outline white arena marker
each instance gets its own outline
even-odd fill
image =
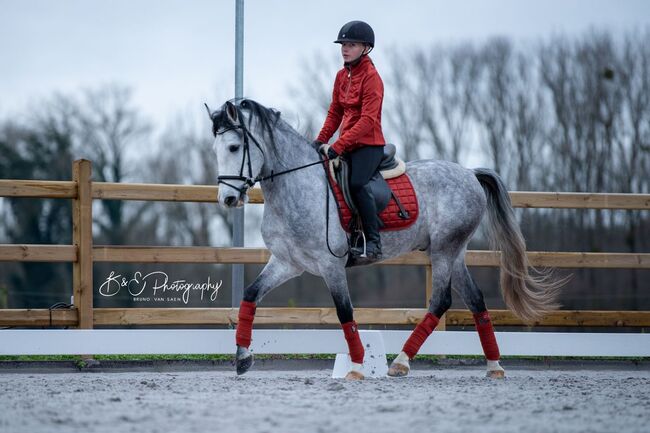
[[[366,378],[377,378],[386,376],[388,370],[385,347],[381,331],[360,330],[359,333],[365,352],[362,372]],[[350,354],[346,353],[338,353],[336,357],[332,375],[332,378],[344,378],[350,370],[351,364]]]

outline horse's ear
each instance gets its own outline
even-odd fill
[[[228,101],[226,103],[226,113],[229,119],[233,124],[237,124],[238,122],[238,111],[235,106],[235,105]]]
[[[209,117],[212,121],[212,112],[207,104],[208,103],[204,103],[204,105],[207,111]]]

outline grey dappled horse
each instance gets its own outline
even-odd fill
[[[227,101],[218,111],[209,112],[212,122],[219,180],[218,203],[229,208],[243,206],[248,200],[247,191],[255,182],[260,181],[265,201],[261,233],[272,257],[252,284],[246,287],[239,311],[236,358],[238,375],[246,372],[254,361],[249,348],[256,305],[268,292],[284,282],[305,272],[322,277],[331,293],[350,351],[352,367],[347,379],[362,379],[363,347],[359,339],[346,277],[347,236],[339,222],[336,205],[330,205],[326,216],[326,194],[334,201],[321,163],[310,164],[320,160],[319,154],[308,141],[282,119],[279,112],[248,99]],[[465,254],[468,243],[487,210],[493,246],[501,251],[501,289],[507,306],[520,318],[530,321],[557,307],[554,300],[559,284],[529,275],[524,241],[514,215],[507,190],[498,175],[490,169],[466,169],[455,163],[437,160],[420,160],[407,163],[406,169],[417,195],[420,210],[418,221],[404,230],[382,232],[383,260],[416,250],[425,251],[430,258],[432,269],[432,294],[427,312],[388,371],[390,376],[403,376],[409,373],[409,362],[451,304],[451,288],[455,289],[473,314],[488,363],[488,377],[503,377],[504,373],[498,362],[499,354],[493,330],[481,292],[471,277],[465,264]],[[282,174],[287,170],[302,168]]]

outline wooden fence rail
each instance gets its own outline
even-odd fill
[[[73,199],[73,245],[0,245],[0,261],[49,262],[73,262],[74,308],[66,310],[30,309],[0,309],[0,326],[74,326],[87,329],[96,326],[145,325],[233,325],[236,321],[238,309],[228,308],[93,308],[93,285],[92,264],[96,262],[260,264],[268,262],[269,252],[263,248],[163,247],[135,246],[110,246],[92,245],[92,203],[93,199],[195,202],[215,203],[218,191],[217,186],[134,184],[91,182],[91,162],[84,159],[73,162],[73,181],[0,180],[0,197]],[[650,210],[650,194],[569,193],[561,192],[510,192],[513,206],[523,208],[552,208]],[[530,264],[537,267],[650,269],[650,253],[528,252]],[[569,326],[650,327],[650,311],[573,311],[563,310],[551,313],[533,326]],[[257,308],[256,324],[338,325],[334,308]],[[372,325],[412,325],[419,321],[427,309],[389,308],[357,308],[354,315],[358,323]],[[414,252],[383,262],[379,265],[417,265],[426,267],[426,284],[424,300],[428,301],[431,294],[431,270],[427,256],[421,252]],[[469,266],[499,267],[500,252],[492,251],[468,251],[466,261]],[[473,326],[473,318],[469,312],[462,310],[449,310],[445,316],[447,325]],[[490,310],[496,326],[526,326],[508,310]],[[249,191],[250,203],[263,203],[263,195],[259,187]]]
[[[136,246],[105,246],[97,245],[92,248],[92,258],[94,262],[135,263],[201,263],[224,264],[264,264],[270,259],[270,253],[264,248],[180,247]],[[593,253],[571,252],[527,252],[530,265],[538,267],[577,268],[605,268],[650,269],[650,253]],[[76,262],[78,258],[77,246],[73,245],[0,245],[0,261],[49,262]],[[469,266],[499,267],[500,252],[476,250],[468,250],[465,263]],[[386,260],[378,265],[415,265],[428,266],[428,256],[423,252],[416,251],[391,259]]]
[[[234,325],[237,320],[238,309],[232,308],[95,308],[93,325],[97,326],[164,325]],[[500,326],[582,327],[650,327],[650,311],[592,311],[564,310],[551,312],[537,323],[525,324],[508,310],[490,310],[491,319]],[[259,307],[256,311],[255,324],[334,325],[339,324],[335,309],[322,307]],[[60,310],[36,309],[13,309],[4,311],[0,318],[0,326],[79,326],[78,309]],[[371,325],[415,325],[428,310],[424,308],[355,308],[355,319],[358,324]],[[447,326],[474,326],[474,318],[468,310],[450,309],[446,314]]]
[[[588,193],[562,192],[521,192],[509,192],[514,207],[523,208],[606,209],[637,210],[650,210],[650,194]],[[92,199],[117,200],[163,201],[194,202],[204,202],[215,203],[219,187],[213,186],[169,184],[132,184],[101,182],[92,182]],[[75,181],[56,181],[10,180],[0,180],[0,197],[63,198],[74,198],[78,195]],[[253,188],[249,190],[250,203],[263,203],[263,195],[260,188]]]

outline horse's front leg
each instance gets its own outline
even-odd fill
[[[362,370],[363,362],[365,351],[359,335],[358,327],[353,318],[353,308],[348,290],[347,279],[344,266],[332,266],[322,273],[324,279],[329,289],[334,301],[338,318],[341,324],[348,347],[351,360],[351,368],[345,378],[348,380],[358,380],[365,379]]]
[[[268,263],[252,284],[245,289],[243,299],[240,304],[236,334],[236,370],[238,375],[244,374],[253,364],[254,358],[249,349],[252,338],[252,329],[257,303],[269,292],[276,287],[288,280],[303,273],[303,270],[292,264],[278,259],[272,255]]]

